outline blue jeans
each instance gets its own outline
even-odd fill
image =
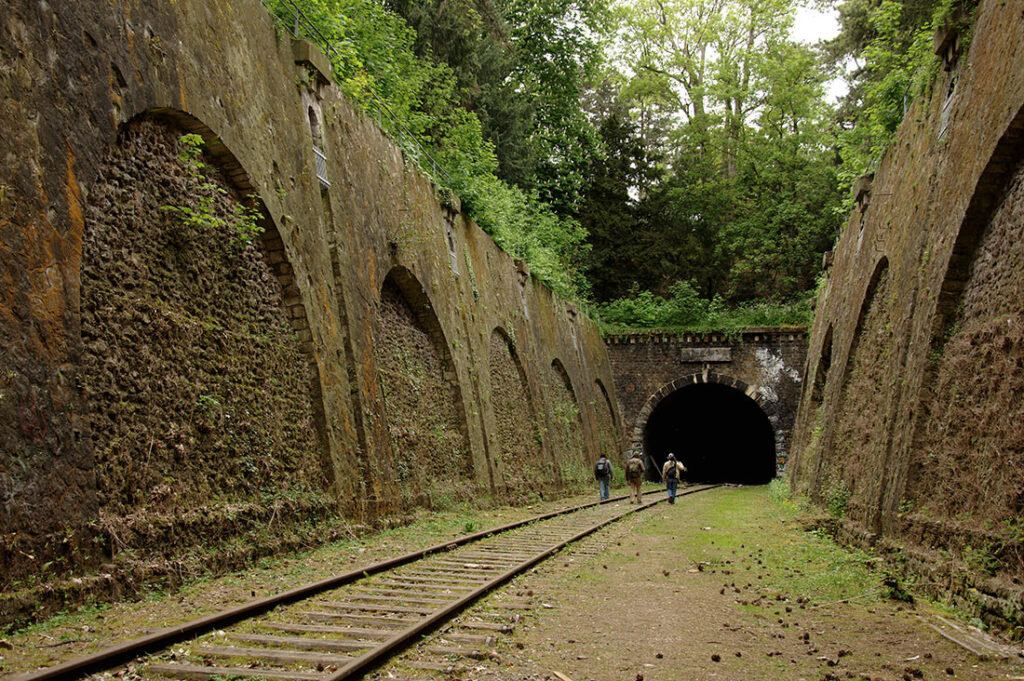
[[[668,495],[668,500],[670,504],[674,504],[674,500],[676,495],[678,480],[669,478],[670,479],[666,479],[666,487]]]
[[[600,500],[606,500],[609,498],[610,478],[598,478],[599,486]]]

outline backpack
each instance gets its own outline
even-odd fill
[[[594,469],[594,473],[596,478],[603,478],[608,476],[610,467],[608,460],[602,459],[595,464]]]
[[[665,476],[667,480],[679,480],[678,462],[673,462],[673,464],[667,471]]]
[[[638,458],[630,458],[626,465],[626,475],[627,479],[635,479],[641,477],[643,470],[643,462]]]

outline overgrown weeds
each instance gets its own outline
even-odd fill
[[[702,298],[691,281],[679,281],[671,286],[668,297],[655,296],[651,291],[633,290],[631,296],[598,305],[598,322],[604,333],[612,333],[645,330],[708,332],[738,332],[750,327],[767,327],[808,326],[813,320],[814,292],[809,293],[790,301],[767,302],[761,301],[728,306],[718,295],[711,299]]]

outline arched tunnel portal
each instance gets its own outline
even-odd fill
[[[748,395],[744,384],[727,378],[727,382],[691,381],[681,387],[667,386],[648,402],[647,419],[638,423],[633,442],[642,441],[649,463],[648,479],[660,481],[660,471],[670,451],[687,466],[688,472],[685,478],[695,482],[751,484],[766,484],[776,475],[775,434],[771,420],[759,402]]]

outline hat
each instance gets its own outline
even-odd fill
[[[633,449],[632,455],[633,457],[637,457],[641,456],[641,453],[639,449],[635,449],[634,451]]]
[[[672,452],[668,453],[668,459],[675,460],[675,456],[674,453],[670,453]]]

